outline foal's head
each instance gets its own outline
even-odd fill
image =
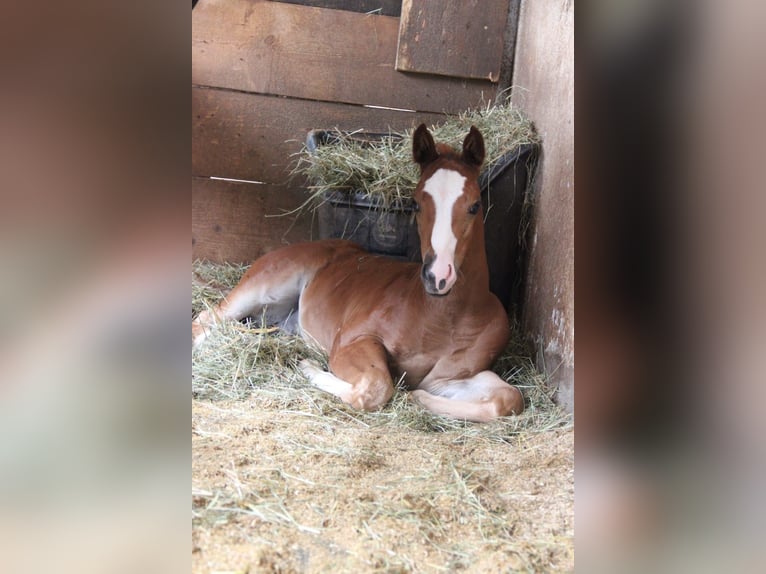
[[[413,134],[413,158],[421,166],[421,177],[414,194],[423,263],[421,275],[427,292],[432,295],[447,295],[455,284],[459,270],[466,256],[471,236],[482,224],[482,207],[478,182],[479,171],[485,156],[484,140],[478,129],[472,126],[464,141],[461,154],[442,144],[436,145],[425,125],[421,124]]]

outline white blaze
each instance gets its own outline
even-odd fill
[[[438,291],[447,292],[453,285],[457,278],[454,263],[454,258],[457,241],[452,228],[452,213],[455,202],[463,193],[466,177],[455,171],[446,169],[438,169],[425,183],[423,191],[431,196],[435,205],[435,218],[431,238],[431,246],[434,252],[435,259],[430,269],[435,275],[437,288],[441,280],[445,280],[445,287]]]

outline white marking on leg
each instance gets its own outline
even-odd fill
[[[308,359],[304,359],[299,363],[302,371],[312,384],[324,391],[332,394],[340,398],[345,402],[350,402],[353,388],[351,384],[322,369],[317,363]]]
[[[472,377],[466,379],[446,380],[440,380],[421,384],[420,388],[429,392],[429,393],[447,398],[459,400],[482,401],[488,400],[491,396],[493,391],[499,387],[505,387],[509,385],[493,371],[486,370],[478,373]]]
[[[213,309],[201,311],[196,318],[192,322],[193,343],[192,347],[194,348],[200,346],[207,338],[210,332],[215,327],[219,324],[221,320],[214,307]]]
[[[207,338],[207,326],[202,325],[200,329],[195,336],[193,331],[193,343],[192,347],[195,348],[201,345]]]
[[[440,292],[447,292],[455,283],[457,276],[454,269],[454,259],[457,239],[452,228],[452,214],[455,202],[463,194],[466,177],[453,170],[439,169],[425,182],[423,191],[431,196],[435,205],[435,219],[430,240],[435,258],[429,270],[434,274],[436,286]],[[444,286],[439,288],[440,282],[444,280]]]
[[[475,422],[489,422],[498,416],[492,404],[488,402],[477,402],[452,399],[441,396],[431,394],[426,391],[420,389],[412,391],[413,398],[423,407],[432,413],[450,418]]]
[[[508,384],[492,371],[483,371],[468,379],[432,381],[422,385],[413,392],[413,398],[428,410],[437,414],[458,419],[464,419],[476,422],[487,422],[497,417],[514,413],[519,414],[523,409],[523,398],[519,390]]]

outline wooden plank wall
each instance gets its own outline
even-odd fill
[[[402,5],[398,52],[396,66],[398,70],[438,74],[467,78],[479,78],[494,81],[499,79],[507,17],[509,10],[509,0],[465,0],[458,2],[435,2],[431,0],[403,0]]]
[[[537,364],[547,375],[560,404],[572,410],[574,405],[574,83],[574,7],[571,3],[526,1],[522,3],[513,83],[525,89],[514,94],[514,103],[521,107],[535,123],[543,139],[543,153],[537,170],[535,210],[532,223],[532,245],[528,272],[523,328],[537,350]]]
[[[400,17],[262,0],[199,0],[192,17],[192,231],[193,257],[218,261],[246,262],[281,245],[312,238],[311,215],[272,217],[295,209],[305,201],[304,182],[287,178],[293,154],[299,151],[308,131],[314,128],[367,129],[379,131],[408,129],[422,122],[435,123],[446,114],[454,114],[494,99],[497,86],[487,80],[469,80],[424,74],[407,74],[395,70]],[[252,183],[212,180],[210,176],[260,182]],[[342,0],[335,0],[334,7],[343,5]]]

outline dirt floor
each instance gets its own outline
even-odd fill
[[[193,358],[192,448],[192,569],[193,573],[435,572],[568,572],[573,570],[573,422],[549,400],[544,382],[527,361],[512,353],[499,361],[495,371],[522,389],[528,404],[524,414],[483,425],[452,421],[432,415],[410,401],[406,392],[400,390],[381,412],[362,414],[310,385],[296,367],[297,360],[314,352],[296,338],[235,327],[220,329]],[[194,307],[197,311],[210,294],[196,286]]]
[[[275,412],[254,398],[245,401],[223,402],[193,401],[193,572],[433,572],[462,570],[467,572],[572,571],[573,565],[573,430],[520,435],[509,444],[493,442],[455,432],[420,432],[409,429],[374,428],[350,419],[345,425],[301,412]]]

